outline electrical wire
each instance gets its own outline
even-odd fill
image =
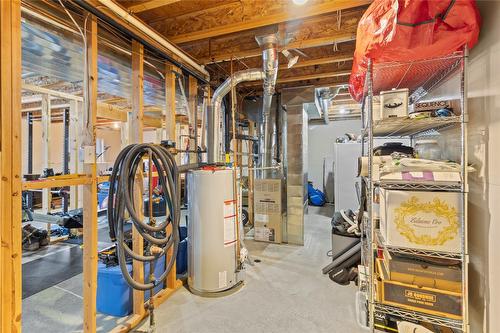
[[[111,239],[116,242],[118,261],[124,278],[131,287],[138,290],[150,290],[164,280],[174,265],[177,254],[179,241],[180,205],[180,190],[179,171],[172,154],[163,146],[151,144],[132,144],[123,149],[119,154],[114,164],[112,173],[109,180],[110,184],[107,214]],[[163,191],[163,197],[167,206],[167,215],[165,221],[159,224],[145,223],[142,217],[142,212],[138,212],[134,202],[136,172],[141,169],[143,157],[151,155],[149,168],[156,166],[159,182]],[[134,280],[127,267],[126,255],[137,261],[150,263],[154,267],[156,261],[166,254],[171,249],[173,250],[162,275],[158,278],[151,276],[149,283],[144,283]],[[142,254],[136,253],[126,244],[124,225],[130,219],[141,237],[147,242],[146,253]],[[167,234],[167,228],[171,224],[171,233]],[[150,272],[154,271],[153,267]]]

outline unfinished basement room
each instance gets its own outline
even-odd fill
[[[500,0],[0,0],[0,333],[364,333],[499,333],[500,325]]]

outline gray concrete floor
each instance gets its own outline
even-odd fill
[[[245,285],[240,291],[230,296],[216,299],[198,297],[181,287],[171,298],[155,311],[157,332],[173,333],[194,332],[198,333],[249,332],[310,332],[314,333],[327,332],[347,332],[351,333],[364,332],[355,322],[355,286],[338,286],[321,273],[321,268],[330,263],[326,253],[331,248],[330,225],[331,211],[310,208],[305,223],[305,246],[278,245],[246,241],[252,259],[261,259],[260,263],[247,267]],[[53,333],[81,332],[82,326],[81,274],[58,285],[23,300],[23,332],[49,332]],[[106,332],[123,319],[98,314],[98,332]],[[144,323],[139,330],[147,332],[148,324]]]

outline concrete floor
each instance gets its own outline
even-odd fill
[[[205,333],[244,332],[313,332],[348,333],[366,332],[356,324],[354,303],[356,287],[352,285],[346,287],[335,284],[326,276],[321,274],[321,268],[330,263],[326,253],[331,248],[330,221],[331,212],[310,207],[305,223],[305,246],[278,245],[246,241],[252,259],[261,259],[260,263],[247,267],[245,287],[233,295],[218,299],[197,297],[191,294],[184,288],[175,293],[168,301],[155,311],[156,316],[157,332],[179,333],[188,332]],[[81,332],[82,326],[81,274],[60,284],[25,299],[23,303],[23,332]],[[106,332],[123,319],[98,314],[98,332]],[[147,332],[148,324],[144,323],[140,330]]]

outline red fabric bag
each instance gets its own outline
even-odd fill
[[[386,62],[408,62],[445,56],[461,49],[466,43],[470,49],[477,43],[480,27],[480,16],[474,0],[375,0],[369,7],[360,20],[357,31],[356,49],[354,55],[353,66],[349,83],[349,89],[352,97],[359,102],[362,98],[368,59],[371,58],[374,64]],[[394,70],[392,81],[397,82],[402,74]]]

